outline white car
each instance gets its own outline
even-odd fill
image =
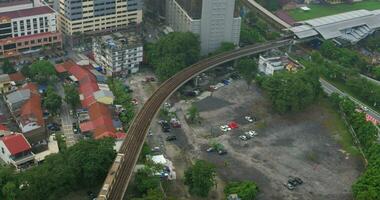
[[[253,118],[250,116],[245,116],[245,118],[247,121],[252,123],[253,122]]]
[[[244,135],[240,135],[239,138],[244,141],[248,140],[248,137]]]
[[[227,125],[221,125],[220,127],[221,131],[226,132],[231,130],[231,128]]]

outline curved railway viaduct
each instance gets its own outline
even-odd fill
[[[102,188],[97,199],[104,200],[122,200],[141,150],[149,128],[152,121],[163,103],[179,88],[194,77],[199,74],[221,64],[241,58],[266,51],[272,49],[287,46],[293,43],[293,39],[282,39],[258,45],[254,45],[248,46],[207,58],[184,69],[160,85],[160,86],[147,101],[139,112],[135,117],[127,133],[127,136],[122,145],[114,162],[109,171]]]

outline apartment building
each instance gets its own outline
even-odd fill
[[[59,13],[58,20],[58,27],[65,35],[73,35],[81,33],[87,33],[110,30],[117,29],[123,29],[133,25],[140,24],[142,20],[142,0],[67,0],[55,0],[54,7]]]
[[[62,41],[61,34],[57,31],[55,11],[47,6],[38,6],[40,7],[35,7],[12,11],[4,12],[0,12],[0,58],[16,56],[35,51],[44,46],[54,46],[59,48],[62,47]],[[12,2],[8,6],[13,7]],[[3,3],[2,7],[8,5]],[[25,5],[29,8],[29,3]]]
[[[97,37],[93,40],[93,49],[95,61],[106,69],[107,74],[112,76],[119,75],[127,75],[131,73],[136,73],[139,69],[140,64],[143,60],[143,45],[141,37],[139,35],[132,33],[121,33],[119,32],[114,34]]]
[[[192,32],[200,36],[201,48],[201,54],[204,55],[214,51],[219,48],[222,42],[229,42],[239,45],[240,35],[241,19],[235,12],[235,0],[166,0],[166,19],[168,24],[176,31],[187,32],[187,31]]]

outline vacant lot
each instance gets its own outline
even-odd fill
[[[194,159],[204,159],[214,163],[217,167],[220,180],[216,189],[212,191],[208,199],[222,199],[222,187],[227,181],[246,180],[253,180],[260,186],[261,192],[258,199],[263,200],[282,199],[341,200],[352,199],[351,192],[351,185],[359,175],[363,167],[360,158],[358,158],[354,147],[347,143],[347,140],[337,115],[326,109],[324,104],[313,106],[301,113],[281,116],[271,111],[270,105],[262,95],[259,89],[254,86],[249,87],[242,81],[236,81],[231,85],[224,87],[213,93],[212,97],[207,98],[200,101],[194,101],[201,111],[202,125],[193,125],[183,124],[183,128],[169,134],[177,134],[177,141],[171,142],[162,141],[166,134],[159,133],[158,127],[153,126],[158,134],[149,140],[152,145],[163,146],[168,157],[172,159],[177,169],[178,179],[175,184],[170,184],[167,191],[169,195],[173,195],[179,199],[192,199],[183,188],[183,171]],[[215,153],[209,153],[205,151],[209,146],[210,141],[222,143],[228,152],[228,155],[220,156]],[[298,176],[304,181],[304,185],[298,186],[295,190],[290,191],[282,185],[287,181],[288,176]],[[176,104],[178,118],[184,122],[184,114],[192,102],[181,101]],[[224,133],[219,130],[220,125],[226,124],[234,119],[239,125],[239,129]],[[241,141],[238,137],[245,131],[255,129],[260,134],[249,141]],[[254,115],[259,119],[255,124],[245,121],[244,115]],[[338,141],[344,141],[342,146]],[[337,126],[330,122],[337,122]]]
[[[311,10],[309,11],[304,11],[298,8],[293,10],[290,10],[288,13],[294,20],[299,21],[325,16],[332,15],[345,12],[362,9],[373,10],[380,9],[380,1],[376,0],[371,0],[367,1],[359,2],[351,4],[347,4],[329,5],[330,6],[322,5],[310,5]]]

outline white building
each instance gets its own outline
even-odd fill
[[[272,75],[277,71],[285,70],[292,71],[296,71],[299,66],[298,64],[294,62],[286,56],[266,57],[264,57],[260,55],[259,58],[259,64],[258,66],[259,72],[265,73],[263,74],[268,75]]]
[[[93,49],[95,61],[104,68],[105,68],[108,75],[122,75],[124,76],[131,73],[136,73],[139,69],[140,64],[143,60],[143,44],[141,38],[137,35],[133,33],[117,33],[112,33],[114,34],[99,37],[95,38],[93,44]]]
[[[219,48],[222,42],[231,42],[238,46],[240,38],[241,18],[235,15],[235,0],[167,0],[166,5],[166,15],[167,23],[176,31],[185,32],[189,31],[200,36],[201,46],[201,54],[204,55],[214,51]]]
[[[10,164],[14,166],[18,169],[26,167],[31,164],[35,163],[35,156],[32,152],[31,150],[31,146],[23,135],[19,133],[15,133],[13,134],[1,135],[0,138],[0,157],[5,163]]]

